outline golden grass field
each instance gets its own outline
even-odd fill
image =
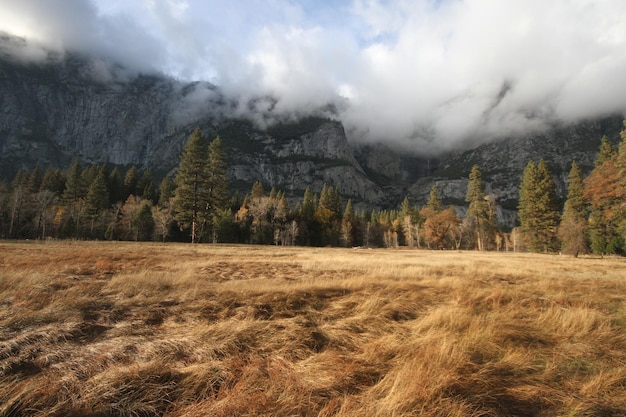
[[[103,242],[0,242],[0,416],[551,416],[626,416],[626,258],[576,258],[554,255],[438,251],[344,249]]]

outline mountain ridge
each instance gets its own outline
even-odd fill
[[[99,61],[72,54],[43,62],[18,62],[0,53],[0,176],[9,177],[22,167],[31,168],[35,165],[65,167],[77,156],[86,163],[108,162],[119,165],[134,165],[151,169],[159,175],[172,174],[183,146],[193,129],[198,126],[208,139],[219,135],[223,140],[229,162],[228,176],[233,189],[246,193],[255,181],[284,190],[293,199],[300,197],[307,186],[318,192],[325,182],[361,207],[396,208],[405,195],[415,204],[423,204],[433,183],[439,185],[444,203],[463,206],[467,176],[472,165],[477,164],[481,169],[487,192],[496,194],[501,210],[501,222],[511,225],[514,219],[519,181],[524,166],[530,160],[545,159],[552,170],[560,197],[564,197],[568,167],[574,159],[586,173],[591,169],[601,136],[606,135],[615,142],[622,127],[620,116],[562,126],[534,135],[499,140],[465,151],[434,158],[423,157],[396,150],[383,143],[365,145],[349,142],[342,124],[335,120],[314,115],[261,128],[245,117],[235,116],[238,103],[227,100],[215,86],[204,82],[186,83],[155,74],[129,74],[117,67],[101,68]]]

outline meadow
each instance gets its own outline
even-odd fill
[[[277,247],[105,242],[0,242],[0,416],[492,416],[626,416],[626,259],[529,254],[441,251]]]

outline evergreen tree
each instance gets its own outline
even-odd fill
[[[210,191],[210,210],[215,213],[227,209],[228,199],[228,191],[227,168],[226,158],[222,141],[218,135],[209,145],[208,156],[208,163]]]
[[[137,167],[133,164],[127,171],[124,178],[124,200],[130,195],[140,196],[137,190],[137,185],[139,181],[139,176]]]
[[[65,186],[65,190],[63,196],[64,200],[68,202],[75,202],[84,197],[85,193],[84,191],[85,187],[82,181],[82,167],[78,158],[77,157],[70,167],[66,176]]]
[[[250,195],[251,198],[260,198],[265,196],[265,191],[263,186],[261,182],[260,181],[256,181],[253,185]]]
[[[592,252],[599,254],[624,253],[625,249],[624,238],[619,231],[620,225],[624,218],[624,212],[623,203],[626,198],[626,192],[622,172],[619,166],[619,156],[607,141],[603,140],[596,161],[596,166],[590,174],[584,181],[584,195],[590,206],[589,231]]]
[[[43,174],[40,168],[39,164],[37,164],[29,176],[28,183],[28,191],[31,193],[35,193],[39,191],[41,187],[43,180]]]
[[[107,184],[107,174],[105,168],[101,168],[89,187],[85,200],[84,213],[85,211],[86,218],[90,223],[90,230],[93,237],[95,222],[98,216],[109,207],[109,194]]]
[[[154,202],[156,197],[155,185],[154,182],[152,172],[149,168],[142,173],[140,178],[137,183],[137,195],[138,195],[147,200]]]
[[[132,223],[133,229],[135,233],[135,241],[142,241],[151,240],[155,227],[154,219],[152,213],[151,205],[149,201],[145,200],[141,205],[139,209],[135,214],[133,218]]]
[[[51,192],[58,197],[62,196],[65,189],[65,177],[64,173],[60,170],[55,168],[48,168],[46,171],[42,180],[41,189],[46,190]]]
[[[465,200],[469,205],[467,213],[467,218],[476,240],[476,246],[478,250],[485,250],[488,242],[492,240],[493,232],[495,228],[493,213],[488,200],[484,192],[481,173],[478,166],[474,165],[470,171],[468,189]]]
[[[159,195],[158,206],[161,208],[168,207],[172,198],[174,197],[175,191],[175,185],[170,177],[166,176],[163,179],[160,184],[159,191]]]
[[[599,150],[596,156],[595,165],[597,167],[607,161],[611,160],[615,155],[615,150],[606,136],[602,136]]]
[[[108,186],[110,199],[110,203],[113,204],[120,201],[124,201],[126,197],[125,194],[124,185],[122,177],[119,168],[116,166],[109,175],[108,182]]]
[[[518,211],[522,232],[527,238],[531,251],[540,252],[554,251],[557,247],[556,233],[559,215],[555,184],[546,163],[542,160],[536,165],[532,160],[528,163],[524,171],[520,187]]]
[[[355,213],[353,207],[352,201],[350,198],[347,202],[343,215],[341,225],[340,240],[343,246],[348,247],[352,246],[354,242],[355,238],[354,234],[356,218],[355,220]]]
[[[581,253],[587,252],[586,236],[587,211],[584,196],[584,188],[582,174],[576,162],[573,162],[568,178],[568,194],[565,202],[558,233],[561,241],[563,251],[576,257]]]
[[[209,220],[210,192],[211,187],[207,161],[208,157],[208,149],[198,127],[192,134],[182,153],[176,175],[175,182],[177,186],[175,194],[176,219],[181,227],[191,229],[191,243],[199,242],[204,227]]]
[[[442,204],[440,199],[438,187],[434,184],[431,189],[431,190],[427,204],[427,207],[435,213],[437,213],[441,212],[442,208]]]

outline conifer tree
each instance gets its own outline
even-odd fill
[[[228,201],[228,191],[227,168],[226,158],[221,138],[218,136],[209,144],[208,157],[208,162],[210,193],[209,197],[210,211],[215,212],[226,209]]]
[[[135,214],[132,220],[132,226],[135,233],[135,241],[145,241],[151,239],[155,228],[155,224],[152,212],[150,201],[144,200],[139,209]]]
[[[611,160],[615,155],[615,150],[606,136],[602,136],[600,145],[599,150],[596,156],[595,163],[596,167],[602,164],[607,161]]]
[[[46,171],[42,180],[41,188],[44,190],[51,191],[54,195],[58,197],[62,196],[65,189],[65,177],[64,173],[60,170],[55,168],[48,168]]]
[[[251,198],[261,198],[265,196],[265,191],[263,186],[261,182],[260,181],[256,181],[253,185],[250,195]]]
[[[31,193],[35,193],[39,191],[41,187],[43,179],[43,174],[40,167],[38,163],[30,174],[28,180],[28,191]]]
[[[582,174],[576,162],[573,162],[568,178],[568,193],[560,223],[558,232],[563,251],[576,257],[581,253],[587,252],[586,235],[587,211],[584,196],[584,191]]]
[[[77,157],[70,167],[66,176],[65,189],[63,196],[64,200],[68,202],[74,202],[84,197],[84,185],[82,182],[82,167],[78,158]]]
[[[343,246],[348,247],[352,246],[354,242],[355,216],[355,214],[351,198],[347,202],[343,215],[341,223],[340,240]]]
[[[485,250],[488,242],[493,239],[491,237],[495,228],[495,224],[492,207],[484,192],[481,173],[478,166],[474,165],[470,171],[468,189],[465,200],[469,205],[467,213],[467,217],[476,239],[476,246],[478,250]]]
[[[623,236],[619,230],[625,215],[623,205],[626,198],[626,190],[623,178],[623,172],[619,166],[619,156],[609,142],[603,138],[596,160],[595,167],[588,177],[584,181],[584,195],[589,204],[590,209],[589,224],[589,232],[592,252],[599,254],[623,253],[626,249]]]
[[[133,164],[127,171],[124,178],[124,199],[131,195],[140,196],[137,190],[137,185],[139,180],[137,167]]]
[[[427,204],[427,207],[433,211],[434,213],[438,213],[442,211],[442,206],[441,199],[440,199],[438,187],[434,184],[431,189],[431,190]]]
[[[89,187],[85,200],[84,213],[85,211],[86,218],[90,223],[90,230],[93,237],[96,218],[106,209],[109,207],[109,194],[107,184],[107,176],[105,168],[101,168]]]
[[[156,195],[154,182],[152,172],[150,169],[146,169],[142,174],[137,183],[136,190],[137,188],[137,195],[141,196],[141,197],[154,203]]]
[[[536,166],[532,160],[528,163],[524,171],[520,187],[518,213],[522,232],[527,238],[531,251],[540,252],[547,252],[556,250],[557,246],[556,234],[559,214],[555,183],[545,162],[541,160]]]
[[[204,226],[209,219],[210,195],[210,185],[207,160],[208,156],[208,149],[198,127],[192,134],[182,153],[176,175],[175,182],[177,186],[175,194],[176,219],[181,227],[191,229],[191,243],[198,243],[200,239]]]
[[[170,201],[174,196],[175,191],[175,187],[174,183],[170,177],[167,176],[163,178],[159,187],[159,195],[158,206],[161,208],[167,207],[170,205]]]
[[[119,169],[116,165],[113,169],[109,175],[108,181],[108,185],[110,197],[110,203],[113,204],[117,202],[126,200],[124,187],[123,180]]]

